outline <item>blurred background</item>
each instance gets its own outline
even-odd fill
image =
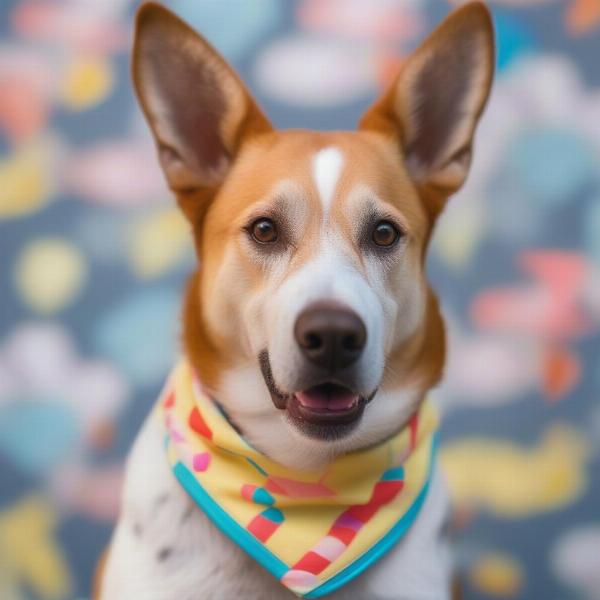
[[[194,263],[187,228],[166,191],[149,136],[132,94],[128,69],[134,2],[130,0],[0,0],[0,598],[4,600],[88,598],[94,563],[107,542],[117,512],[123,460],[177,353],[181,289]],[[479,132],[472,172],[465,188],[452,200],[433,240],[428,271],[442,299],[451,339],[447,378],[437,394],[445,408],[442,457],[456,502],[457,561],[466,583],[466,599],[517,598],[559,600],[600,599],[600,0],[496,0],[491,2],[499,44],[496,84]],[[453,7],[444,0],[174,0],[166,3],[208,37],[240,72],[277,127],[353,128],[363,109],[392,78],[406,53]]]

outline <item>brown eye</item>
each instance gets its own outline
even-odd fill
[[[391,247],[399,239],[400,235],[399,231],[393,224],[388,221],[381,221],[375,225],[372,235],[372,239],[375,244],[380,247]]]
[[[261,218],[254,222],[251,227],[251,232],[254,239],[258,242],[264,244],[276,242],[278,237],[277,229],[274,222],[272,220],[265,218]]]

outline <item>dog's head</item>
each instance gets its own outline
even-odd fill
[[[424,257],[434,223],[447,197],[462,185],[470,165],[474,130],[489,93],[493,69],[493,32],[487,8],[474,2],[453,13],[404,63],[394,84],[364,115],[356,132],[275,131],[233,70],[207,42],[161,5],[145,4],[138,15],[133,67],[136,90],[155,137],[165,175],[192,227],[200,266],[189,285],[184,316],[184,340],[188,354],[206,386],[213,390],[252,443],[284,462],[302,462],[304,455],[330,455],[374,443],[400,428],[427,390],[440,379],[444,358],[444,330],[436,302],[424,275]]]

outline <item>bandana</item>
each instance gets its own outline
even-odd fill
[[[437,413],[427,399],[400,433],[373,447],[340,456],[320,472],[297,471],[278,464],[251,446],[233,426],[217,403],[204,391],[189,364],[183,361],[173,372],[159,405],[164,417],[168,460],[177,479],[190,496],[215,525],[290,590],[303,598],[318,598],[346,584],[379,559],[401,539],[417,516],[425,500],[435,454]]]

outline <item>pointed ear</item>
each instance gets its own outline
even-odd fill
[[[180,195],[188,195],[203,189],[218,187],[223,181],[239,149],[248,138],[273,129],[255,103],[234,71],[209,43],[171,12],[159,4],[148,3],[141,6],[137,14],[132,69],[136,93],[154,136],[159,152],[159,158],[170,188]]]
[[[471,160],[473,134],[489,94],[494,68],[494,43],[491,17],[485,5],[473,1],[452,13],[405,62],[394,84],[365,114],[360,123],[360,129],[372,129],[395,137],[400,145],[409,173],[418,187],[445,197],[459,188],[466,178]]]

